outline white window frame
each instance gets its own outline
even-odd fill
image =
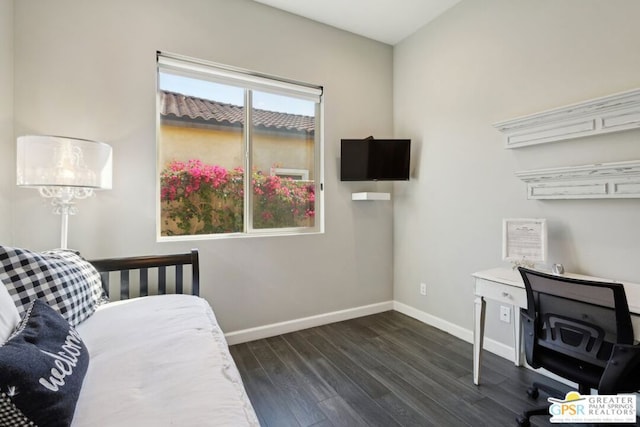
[[[158,157],[155,162],[158,168],[156,175],[157,184],[156,219],[156,234],[158,242],[171,241],[203,240],[238,237],[274,236],[324,233],[324,142],[323,121],[324,111],[322,86],[300,82],[230,66],[170,53],[157,51],[157,74],[163,71],[183,76],[243,87],[248,90],[245,99],[245,105],[251,105],[251,90],[257,90],[316,102],[315,116],[319,124],[314,131],[314,166],[315,176],[314,227],[289,227],[265,229],[253,229],[253,192],[251,186],[250,174],[245,173],[244,228],[242,232],[230,233],[166,236],[161,236],[160,165],[159,155],[160,149],[160,101],[158,95],[156,109],[157,125],[156,140]],[[252,171],[251,144],[251,126],[245,126],[244,137],[245,171]],[[300,169],[271,168],[271,176],[277,170],[276,176],[281,171],[307,172],[303,176],[309,177],[309,171]],[[245,123],[251,123],[251,108],[246,108],[248,117]],[[156,92],[161,91],[158,78]]]
[[[289,177],[290,176],[295,176],[294,180],[298,180],[307,181],[309,180],[309,170],[305,169],[289,168],[270,168],[270,176],[281,176],[279,177],[285,176]]]

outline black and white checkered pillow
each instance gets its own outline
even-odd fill
[[[29,420],[11,401],[10,397],[3,392],[0,392],[0,420],[3,426],[16,427],[36,427],[35,423]]]
[[[40,253],[18,248],[0,246],[0,280],[5,284],[21,315],[34,299],[41,299],[61,314],[72,326],[76,326],[93,314],[97,306],[108,300],[101,284],[101,279],[99,274],[93,266],[73,251],[63,250],[48,251]]]

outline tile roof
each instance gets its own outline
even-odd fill
[[[167,91],[161,91],[161,115],[168,118],[172,117],[180,119],[192,120],[226,126],[242,125],[244,121],[244,107]],[[255,109],[253,118],[256,126],[269,129],[304,132],[310,133],[314,131],[315,117]]]

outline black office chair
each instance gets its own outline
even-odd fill
[[[544,273],[520,267],[519,271],[523,279],[527,294],[527,309],[521,309],[526,360],[534,369],[542,368],[578,384],[580,394],[590,394],[592,389],[598,390],[599,394],[613,394],[637,391],[640,387],[640,347],[635,345],[632,323],[623,284],[582,280]],[[549,404],[524,412],[517,420],[519,426],[530,426],[529,416],[548,414]],[[564,394],[539,383],[535,383],[527,392],[531,398],[537,398],[539,389],[557,398],[565,398]]]

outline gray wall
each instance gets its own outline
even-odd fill
[[[0,0],[0,242],[8,242],[11,238],[11,198],[14,180],[12,173],[14,169],[14,163],[13,114],[13,0]]]
[[[246,0],[121,0],[99,1],[73,0],[20,0],[15,3],[15,136],[30,133],[63,135],[100,140],[111,144],[114,150],[114,189],[78,203],[80,214],[70,219],[69,247],[78,249],[88,258],[174,252],[199,247],[202,259],[202,293],[212,304],[223,328],[227,332],[380,302],[392,300],[392,208],[390,203],[355,203],[350,200],[351,191],[374,190],[378,187],[339,183],[338,160],[340,138],[372,135],[387,136],[392,135],[392,48]],[[155,54],[158,49],[323,85],[325,89],[325,179],[326,233],[322,235],[156,243],[155,228],[156,199],[155,98]],[[59,220],[33,190],[15,189],[13,200],[13,245],[41,250],[59,245]],[[0,202],[12,193],[4,185],[0,187]],[[3,129],[3,150],[16,140],[7,140]],[[3,0],[3,6],[10,9],[11,3]]]
[[[640,87],[640,28],[637,24],[640,2],[633,0],[589,0],[537,1],[486,0],[462,2],[394,48],[394,115],[395,135],[414,138],[416,175],[412,182],[395,185],[394,226],[394,299],[452,324],[470,330],[473,324],[472,272],[508,264],[501,261],[501,220],[510,217],[539,217],[548,218],[550,262],[562,262],[568,271],[640,283],[640,200],[581,200],[527,201],[524,183],[514,176],[515,171],[541,168],[640,159],[640,130],[509,150],[504,149],[502,136],[491,123]],[[498,309],[489,305],[487,336],[512,346],[509,326],[498,322]],[[419,282],[427,282],[427,297],[419,296]]]
[[[472,272],[506,264],[501,261],[501,219],[507,217],[546,217],[550,222],[550,262],[563,262],[569,271],[640,282],[638,200],[527,201],[524,184],[514,176],[514,171],[547,167],[640,159],[637,131],[505,151],[501,137],[491,123],[640,86],[640,29],[633,20],[640,11],[640,4],[633,0],[618,0],[614,7],[606,0],[524,1],[493,0],[465,1],[393,48],[245,0],[83,1],[0,0],[0,242],[43,250],[59,244],[59,220],[33,190],[15,189],[14,137],[27,133],[58,134],[102,140],[114,146],[114,189],[79,203],[80,215],[71,218],[69,244],[90,258],[180,251],[198,246],[203,257],[203,295],[211,301],[226,332],[394,299],[459,327],[472,329]],[[326,235],[236,239],[174,243],[155,243],[155,51],[164,50],[325,85],[325,169]],[[383,137],[393,134],[414,139],[414,176],[410,182],[394,184],[394,205],[382,202],[351,202],[351,191],[389,191],[388,184],[339,183],[339,138],[371,135]],[[510,327],[497,321],[497,308],[489,305],[487,335],[510,345]],[[428,296],[419,296],[419,282],[428,284]]]

